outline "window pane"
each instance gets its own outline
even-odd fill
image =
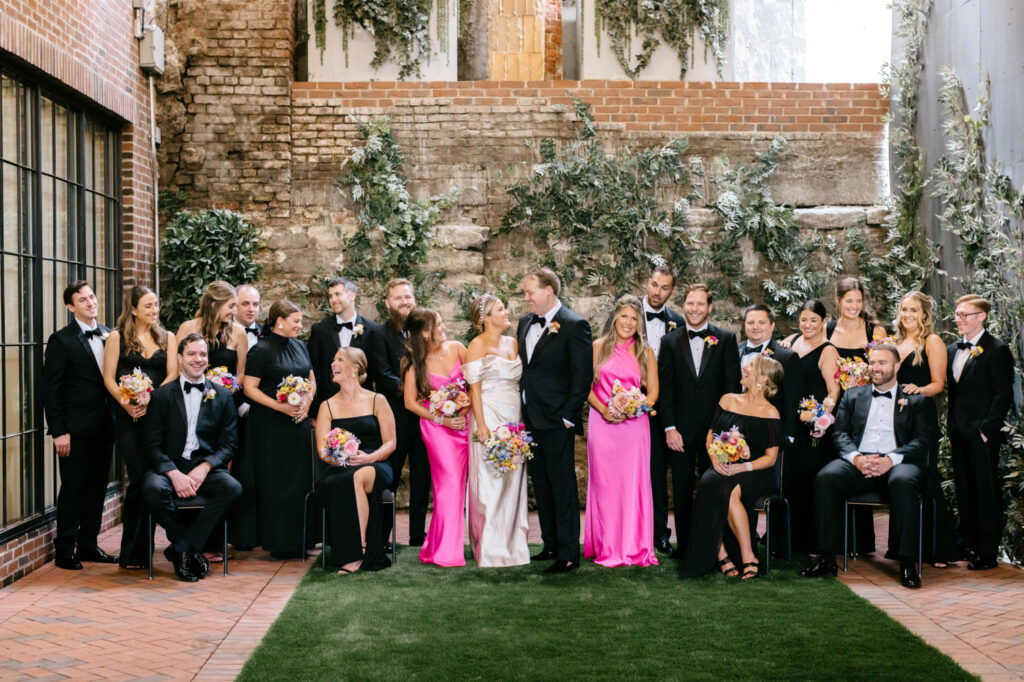
[[[20,281],[19,264],[19,258],[12,256],[3,256],[3,289],[5,301],[16,301],[20,303],[21,298],[19,285]],[[4,305],[2,313],[3,321],[3,343],[8,344],[17,343],[19,336],[18,321],[22,312],[20,305]]]
[[[68,137],[67,146],[67,175],[68,179],[75,182],[80,181],[78,165],[79,155],[79,149],[78,142],[80,135],[79,116],[72,112],[68,112],[67,117],[67,133]]]
[[[69,153],[68,146],[68,130],[69,120],[67,108],[54,103],[54,152],[55,156],[54,171],[57,176],[63,178],[73,177],[73,172],[68,168],[69,160],[74,158],[74,155]]]
[[[93,162],[94,154],[93,125],[91,121],[86,120],[84,134],[84,149],[85,173],[84,181],[87,188],[92,188],[93,184]]]
[[[118,136],[115,131],[110,130],[106,132],[107,145],[106,146],[107,152],[106,156],[105,173],[106,177],[105,186],[105,192],[109,195],[113,195],[113,188],[117,187],[116,180],[116,173],[118,166],[116,162],[120,153],[118,142]]]
[[[106,131],[98,125],[94,124],[93,126],[95,141],[93,166],[95,174],[96,190],[105,194],[107,187],[106,183],[107,177],[106,169],[107,155],[108,152],[107,147]]]
[[[15,160],[17,148],[17,134],[18,130],[17,119],[16,88],[16,83],[4,74],[0,79],[0,106],[2,117],[0,121],[0,129],[2,129],[2,150],[4,159]]]
[[[56,471],[56,456],[54,451],[52,438],[47,437],[43,439],[43,452],[44,498],[42,502],[42,508],[55,506],[56,502],[56,480],[57,476]]]
[[[32,171],[22,169],[20,173],[19,194],[20,214],[19,237],[17,249],[19,253],[34,254],[33,226],[34,208],[34,175]]]
[[[41,215],[42,232],[41,237],[43,258],[54,258],[55,201],[54,180],[44,175],[41,179],[42,208]]]
[[[19,300],[21,304],[19,313],[20,331],[18,341],[26,343],[36,341],[34,312],[39,302],[39,297],[33,285],[33,276],[35,269],[35,259],[21,258],[19,263],[20,293]],[[7,296],[9,301],[13,292],[9,291]]]
[[[92,262],[96,265],[107,266],[106,241],[106,235],[108,234],[107,217],[107,200],[101,196],[97,195],[93,197],[97,211],[95,227],[96,250],[94,259]]]
[[[2,250],[16,251],[18,247],[19,204],[18,185],[18,170],[13,166],[6,163],[0,163],[0,174],[2,174],[3,194],[3,217]]]
[[[75,185],[67,185],[67,221],[66,230],[64,235],[67,240],[67,246],[66,257],[72,260],[79,260],[79,238],[78,227],[80,222],[79,218],[78,197],[81,190]]]
[[[59,323],[64,319],[62,315],[56,320],[54,306],[50,301],[55,301],[62,295],[63,287],[57,275],[59,270],[52,261],[44,261],[42,265],[42,299],[44,307],[42,336],[45,341],[56,328],[63,326]]]
[[[96,196],[90,192],[86,192],[85,203],[85,219],[84,223],[86,244],[85,242],[85,257],[87,262],[94,262],[95,254],[96,206]]]
[[[51,100],[45,97],[41,97],[40,104],[40,132],[41,170],[45,173],[53,173],[54,169],[53,112],[53,105]]]
[[[55,186],[54,215],[53,256],[58,259],[67,259],[69,255],[67,234],[69,213],[67,184],[60,180],[55,180]],[[44,256],[50,255],[44,247]],[[44,244],[47,237],[44,233]]]

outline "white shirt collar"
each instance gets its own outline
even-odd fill
[[[336,314],[335,317],[337,323],[342,324],[347,323],[345,322],[350,322],[354,324],[357,317],[358,313],[354,311],[352,317],[348,320],[342,319],[340,315]]]
[[[758,344],[752,344],[749,339],[746,342],[746,347],[751,348],[759,348],[763,352],[767,347],[771,340],[771,339],[766,340]]]
[[[98,322],[94,320],[93,324],[94,325],[90,327],[88,326],[76,317],[75,316],[75,320],[81,329],[83,333],[87,331],[90,331],[98,328]]]
[[[179,385],[184,393],[186,382],[191,383],[201,383],[205,385],[205,376],[201,378],[198,382],[193,382],[189,380],[183,373],[179,375]]]
[[[701,327],[697,328],[693,328],[686,322],[686,329],[690,331],[694,331],[698,332],[709,328],[709,324],[706,320],[705,322]]]
[[[555,305],[543,316],[546,320],[546,324],[550,324],[553,319],[558,312],[562,307],[561,301],[556,299]]]
[[[971,339],[964,338],[964,340],[972,344],[973,345],[977,345],[981,338],[984,334],[986,330],[983,327],[982,330]]]
[[[892,386],[886,391],[882,391],[877,388],[873,386],[872,387],[873,392],[881,393],[893,400],[895,393],[898,384]]]
[[[643,296],[642,302],[643,308],[645,312],[652,312],[656,313],[664,311],[666,307],[665,303],[658,309],[651,307],[646,296]]]

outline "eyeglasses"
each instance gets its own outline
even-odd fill
[[[967,313],[957,312],[954,314],[955,318],[960,320],[965,319],[972,316],[982,314],[982,311],[975,312]]]

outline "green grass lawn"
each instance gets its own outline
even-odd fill
[[[972,678],[956,664],[835,580],[807,580],[795,574],[795,565],[777,564],[769,576],[748,583],[718,575],[694,581],[678,581],[674,561],[664,560],[661,567],[608,569],[587,562],[573,574],[546,577],[539,572],[547,563],[509,569],[439,568],[420,565],[415,548],[402,547],[397,565],[384,572],[343,576],[324,572],[316,562],[245,667],[241,680],[383,679],[728,679],[947,680]]]

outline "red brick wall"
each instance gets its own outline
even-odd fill
[[[125,285],[152,284],[154,253],[151,139],[149,131],[149,84],[139,67],[139,45],[132,35],[131,0],[0,0],[0,50],[11,53],[123,121],[121,158],[122,174],[122,236]],[[0,546],[0,581],[5,586],[52,559],[53,522]],[[104,518],[104,529],[116,524],[120,514],[120,495],[107,500]]]
[[[562,0],[546,0],[545,11],[544,60],[544,78],[557,80],[562,78],[563,74],[562,47]]]
[[[502,82],[485,81],[408,83],[398,82],[292,83],[294,100],[331,99],[348,108],[385,108],[406,104],[415,99],[443,98],[445,104],[457,107],[517,106],[537,103],[538,98],[552,105],[570,103],[567,91],[593,105],[595,122],[621,124],[625,131],[681,133],[701,132],[876,133],[884,127],[883,117],[888,112],[888,99],[879,92],[878,84],[749,83],[727,82],[625,81],[586,80],[582,81]]]

